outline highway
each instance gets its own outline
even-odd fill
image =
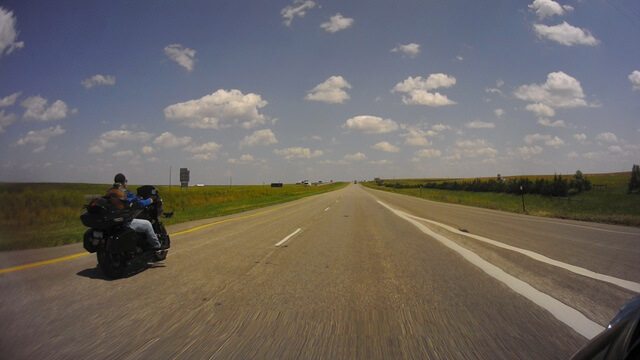
[[[0,359],[499,359],[567,359],[607,324],[625,302],[640,294],[640,229],[535,217],[434,202],[368,189],[352,184],[341,190],[240,214],[171,226],[172,246],[166,261],[141,269],[127,278],[110,281],[96,267],[96,255],[83,255],[82,244],[46,249],[0,253]],[[37,262],[73,256],[40,266]]]

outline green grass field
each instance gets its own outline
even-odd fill
[[[101,197],[110,185],[88,184],[28,183],[8,184],[0,184],[0,241],[0,251],[57,246],[82,241],[82,235],[86,229],[79,220],[83,205],[90,201],[85,195],[94,194]],[[219,186],[191,187],[184,192],[177,187],[157,186],[163,200],[165,212],[175,211],[173,218],[163,219],[164,225],[169,225],[194,220],[222,216],[294,200],[307,196],[326,192],[345,187],[348,183],[334,183],[321,186],[285,185],[281,188],[272,188],[268,185],[264,186]],[[129,185],[130,189],[135,192],[137,187]]]
[[[553,198],[536,195],[524,195],[526,212],[531,215],[624,225],[640,227],[640,194],[627,195],[627,186],[630,176],[629,172],[623,173],[601,174],[586,175],[595,186],[590,192],[585,192],[571,197],[571,202],[563,198]],[[486,193],[429,189],[395,189],[377,185],[373,181],[362,184],[371,188],[400,193],[435,201],[460,204],[519,213],[523,212],[521,196],[501,193]],[[395,179],[385,181],[385,183],[413,184],[424,183],[428,181],[434,182],[449,181],[470,181],[474,179]],[[553,174],[539,176],[516,176],[527,177],[533,180],[537,178],[553,178]]]

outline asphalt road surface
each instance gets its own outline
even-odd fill
[[[620,307],[640,292],[640,229],[533,217],[432,202],[350,185],[345,189],[251,212],[171,226],[172,244],[167,261],[142,268],[124,279],[108,281],[96,267],[96,255],[66,256],[84,253],[80,244],[50,249],[0,253],[0,358],[5,359],[501,359],[566,359],[607,325]],[[36,263],[57,258],[46,265]]]

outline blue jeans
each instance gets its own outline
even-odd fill
[[[148,220],[140,219],[133,219],[127,226],[136,232],[145,233],[150,244],[154,248],[160,248],[161,245],[156,234],[155,233],[151,224]]]

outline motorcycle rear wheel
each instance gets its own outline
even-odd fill
[[[111,254],[104,251],[98,251],[97,256],[99,266],[105,275],[111,278],[120,278],[124,276],[126,272],[126,263],[122,255],[123,254]]]

